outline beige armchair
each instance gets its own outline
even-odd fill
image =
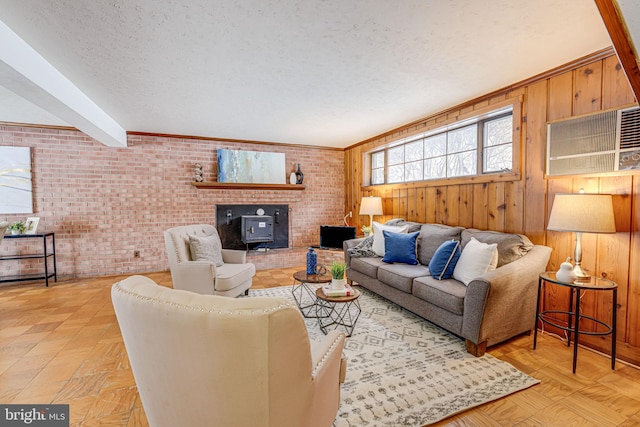
[[[303,318],[295,305],[282,298],[257,297],[236,299],[196,294],[160,286],[145,276],[132,276],[112,286],[111,297],[142,403],[150,426],[184,426],[329,427],[337,415],[340,397],[340,384],[344,375],[344,365],[341,357],[345,335],[333,330],[320,342],[310,342]]]
[[[243,293],[247,294],[252,283],[252,279],[255,274],[255,268],[254,264],[246,262],[246,252],[239,250],[221,249],[221,244],[216,228],[207,224],[174,227],[164,232],[165,242],[173,284],[174,288],[199,293],[235,297]],[[216,266],[215,262],[209,261],[196,261],[192,255],[190,240],[189,236],[214,238],[217,245],[217,251],[221,253],[221,265]]]

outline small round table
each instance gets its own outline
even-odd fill
[[[332,278],[330,274],[307,274],[305,270],[295,272],[293,276],[294,280],[292,288],[292,294],[296,303],[304,317],[309,318],[315,318],[315,312],[314,310],[316,298],[315,293],[317,286],[312,287],[311,285],[319,285],[331,282]]]
[[[316,311],[316,315],[321,331],[326,334],[329,328],[336,329],[343,327],[348,337],[351,336],[361,312],[361,308],[358,300],[360,293],[357,289],[353,289],[353,295],[345,296],[328,296],[324,294],[322,287],[316,290],[315,294],[317,298],[315,303]]]
[[[536,319],[560,329],[569,332],[567,345],[571,346],[571,333],[573,333],[574,346],[573,357],[573,373],[576,373],[579,334],[598,336],[612,335],[611,356],[611,369],[615,371],[617,308],[617,284],[610,280],[594,276],[590,276],[588,281],[563,282],[557,279],[555,272],[547,272],[539,274],[538,294],[536,312]],[[593,317],[580,314],[580,292],[585,290],[602,291],[612,290],[612,316],[611,325]],[[570,288],[569,306],[567,311],[559,310],[548,310],[540,311],[541,289],[544,283],[549,283]],[[579,330],[580,319],[588,319],[605,328],[602,332]],[[567,326],[558,323],[558,319],[550,316],[552,314],[566,315],[568,319]],[[536,349],[538,328],[536,322],[534,333],[533,349]]]

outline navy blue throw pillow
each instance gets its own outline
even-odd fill
[[[447,279],[451,278],[457,262],[461,254],[460,242],[456,240],[451,240],[445,242],[437,249],[428,265],[431,276],[438,280]]]
[[[395,262],[400,263],[404,263],[414,265],[418,264],[417,255],[417,238],[420,232],[408,233],[396,233],[385,230],[383,231],[385,246],[385,254],[382,260],[384,262],[391,263]]]

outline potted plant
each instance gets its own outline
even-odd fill
[[[346,269],[346,265],[344,262],[334,261],[330,267],[330,273],[332,277],[331,285],[332,289],[340,290],[345,288],[346,283],[346,279],[344,275]]]
[[[372,231],[372,227],[370,226],[365,225],[361,227],[361,231],[362,231],[365,237],[371,235]]]
[[[10,230],[12,235],[18,235],[23,234],[26,228],[24,222],[22,221],[17,221],[9,226],[7,230]]]

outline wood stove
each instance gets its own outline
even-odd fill
[[[260,249],[266,247],[272,249],[289,247],[289,205],[248,204],[246,205],[216,205],[216,227],[220,236],[223,248],[247,250]],[[271,236],[268,235],[271,228]]]
[[[266,215],[241,215],[241,241],[246,244],[253,243],[264,243],[273,242],[274,238],[273,225],[273,217]]]

